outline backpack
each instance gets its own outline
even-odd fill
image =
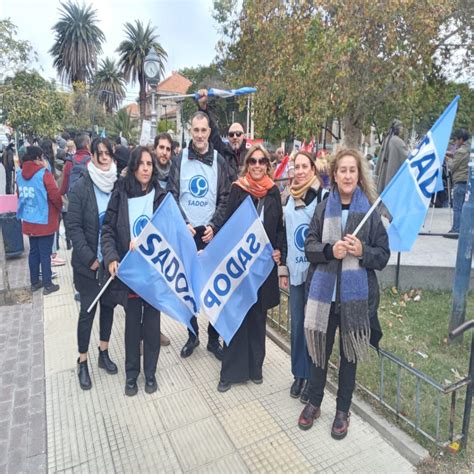
[[[83,172],[87,171],[87,165],[91,158],[91,155],[84,155],[81,160],[77,160],[75,156],[72,159],[72,167],[71,172],[69,178],[68,189],[68,193],[69,193]]]

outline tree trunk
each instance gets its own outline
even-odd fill
[[[358,119],[354,118],[354,114],[347,114],[343,119],[343,132],[344,132],[342,144],[343,147],[359,149],[361,142],[361,130]]]

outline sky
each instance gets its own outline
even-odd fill
[[[217,26],[212,17],[212,0],[86,0],[85,4],[92,4],[97,13],[98,25],[105,34],[106,40],[101,58],[107,56],[118,59],[118,55],[115,51],[119,44],[124,38],[123,27],[124,23],[140,20],[145,24],[149,22],[155,27],[159,36],[158,40],[168,54],[165,77],[176,69],[210,64],[216,55],[215,46],[218,40]],[[53,25],[59,20],[60,0],[0,0],[0,18],[9,17],[18,28],[17,39],[29,40],[38,54],[38,62],[34,66],[47,79],[58,79],[52,64],[52,59],[48,52],[54,41]],[[125,103],[134,101],[138,95],[138,86],[129,84]]]

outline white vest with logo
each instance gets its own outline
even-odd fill
[[[290,196],[284,210],[284,214],[286,230],[288,251],[287,258],[287,266],[289,270],[290,281],[291,285],[295,286],[300,285],[305,282],[307,275],[309,264],[304,251],[304,244],[309,228],[309,224],[313,216],[316,207],[319,199],[315,198],[307,207],[296,209],[294,197]]]
[[[192,159],[188,159],[188,150],[187,148],[182,152],[182,157],[180,173],[180,195],[179,199],[180,205],[191,225],[195,227],[209,224],[215,212],[217,203],[218,157],[217,151],[214,150],[214,154],[212,166],[204,164],[198,160]]]
[[[145,195],[140,197],[132,198],[128,199],[129,222],[130,228],[130,233],[131,239],[135,239],[146,225],[151,219],[153,215],[153,205],[155,193],[155,189],[152,189],[152,191]]]

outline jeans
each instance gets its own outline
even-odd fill
[[[304,311],[305,303],[304,299],[305,283],[296,286],[290,285],[290,301],[291,323],[291,364],[292,372],[295,377],[302,378],[308,381],[310,373],[310,359],[307,349],[304,331]]]
[[[454,184],[453,189],[453,222],[452,231],[459,233],[460,228],[461,216],[462,208],[464,203],[467,186],[467,182],[460,182]]]
[[[39,279],[40,264],[41,267],[43,286],[48,287],[51,283],[52,279],[51,262],[51,257],[54,234],[50,235],[37,237],[31,236],[29,237],[30,249],[28,261],[30,272],[30,281],[32,285],[37,284]]]

